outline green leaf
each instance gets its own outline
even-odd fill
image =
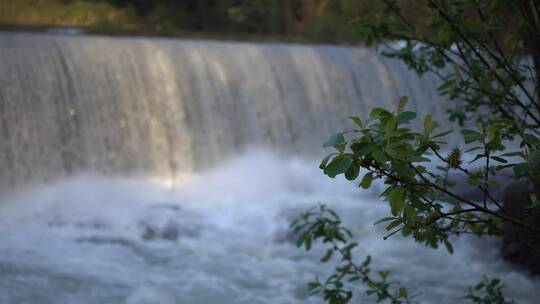
[[[378,273],[379,275],[382,280],[386,280],[388,276],[391,273],[388,271],[378,271]]]
[[[372,152],[377,146],[373,143],[352,143],[350,147],[356,157],[361,157],[366,155]]]
[[[513,167],[517,164],[505,164],[507,165],[502,165],[496,166],[496,171],[498,172],[502,170],[510,167]]]
[[[402,186],[397,186],[391,190],[388,196],[388,199],[390,204],[391,210],[392,215],[397,216],[404,209],[405,205],[405,190]]]
[[[525,134],[523,135],[523,139],[527,144],[534,145],[540,145],[540,139],[539,139],[535,136],[531,134]]]
[[[402,221],[400,219],[396,219],[398,220],[395,220],[389,224],[386,228],[387,231],[389,231],[397,227],[402,224]]]
[[[534,193],[530,194],[529,196],[532,208],[533,207],[540,207],[540,200],[539,200],[537,195]]]
[[[467,153],[475,151],[484,149],[484,147],[478,146],[476,147],[474,147],[466,150],[463,152]]]
[[[333,155],[334,155],[336,154],[331,154],[327,156],[321,161],[321,162],[319,166],[320,169],[325,169],[328,162]]]
[[[339,220],[339,216],[334,210],[330,209],[323,209],[329,212],[335,220]]]
[[[499,156],[513,157],[511,156],[518,156],[522,157],[523,155],[524,154],[520,151],[514,151],[516,152],[511,152],[505,153]]]
[[[454,250],[452,245],[448,240],[444,240],[444,244],[446,248],[450,254],[453,254]]]
[[[385,217],[381,219],[380,219],[373,224],[375,225],[388,221],[394,220],[397,218],[393,217]]]
[[[451,79],[444,82],[444,83],[440,85],[437,89],[439,92],[444,92],[448,90],[449,88],[454,86],[456,82],[456,79]]]
[[[419,162],[431,162],[431,159],[424,157],[417,156],[413,156],[409,158],[409,161],[412,162],[416,163]]]
[[[396,173],[398,177],[407,180],[412,180],[416,174],[414,170],[415,169],[410,168],[405,162],[400,162],[402,163],[397,163],[393,164],[392,168],[395,173]]]
[[[308,252],[311,248],[312,244],[312,239],[310,237],[306,237],[304,243],[306,252],[307,250]]]
[[[363,127],[363,124],[361,119],[357,116],[350,116],[349,118],[358,126],[361,128]]]
[[[497,140],[499,136],[499,130],[503,129],[508,124],[506,124],[501,121],[497,122],[493,122],[489,127],[487,131],[487,136],[488,142],[492,142]]]
[[[431,114],[429,114],[425,116],[423,125],[424,127],[424,133],[426,134],[430,133],[428,131],[430,128],[433,122]]]
[[[417,218],[417,213],[415,209],[412,206],[408,205],[404,207],[404,215],[407,223],[409,224],[413,224],[416,222]]]
[[[540,182],[540,149],[536,150],[534,150],[530,151],[527,162],[528,164],[530,176],[531,176],[536,183]]]
[[[353,161],[351,157],[347,155],[338,155],[325,167],[324,172],[327,175],[332,178],[347,171],[351,165]]]
[[[382,108],[375,108],[371,111],[370,115],[371,117],[376,118],[382,116],[387,116],[392,114],[386,110]]]
[[[398,123],[400,124],[409,123],[409,122],[417,117],[417,115],[415,112],[409,111],[405,111],[398,115]]]
[[[469,143],[482,140],[483,138],[482,134],[476,131],[468,129],[463,129],[465,130],[461,130],[461,134],[464,136],[465,142],[466,143],[468,144]]]
[[[474,159],[469,162],[469,164],[474,162],[486,156],[483,154],[477,154]]]
[[[304,232],[296,241],[296,245],[297,247],[301,247],[304,242],[308,237],[307,232]]]
[[[336,147],[341,144],[345,143],[345,139],[342,131],[331,136],[323,145],[323,147]]]
[[[497,132],[491,129],[489,129],[487,135],[487,140],[488,142],[492,142],[496,140],[497,138]]]
[[[403,112],[404,109],[408,101],[408,96],[402,96],[399,101],[397,111],[398,114],[402,112]]]
[[[453,132],[453,130],[447,130],[449,131],[442,132],[437,134],[432,137],[432,138],[436,138],[445,136]]]
[[[358,177],[359,173],[359,167],[353,162],[345,173],[345,175],[346,179],[350,181],[354,180]]]
[[[391,134],[395,131],[397,123],[395,118],[393,117],[386,121],[385,127],[385,131],[387,134],[387,136]]]
[[[398,293],[400,297],[404,298],[408,298],[408,292],[406,288],[404,287],[400,287]]]
[[[392,158],[395,159],[400,159],[401,157],[399,153],[395,150],[390,148],[386,148],[385,152]]]
[[[509,162],[505,159],[497,156],[491,156],[491,159],[493,159],[501,163],[507,163]]]
[[[431,114],[429,114],[425,116],[424,121],[424,133],[426,136],[430,134],[431,134],[432,131],[437,128],[438,124],[435,122],[434,122],[432,117]]]
[[[493,121],[492,125],[493,124],[496,124],[500,125],[504,127],[511,126],[514,124],[514,121],[509,119],[500,119]]]
[[[360,184],[360,188],[361,187],[364,189],[368,189],[371,185],[373,178],[373,174],[372,172],[368,172],[363,178]]]
[[[402,236],[407,237],[412,233],[412,229],[406,226],[404,226],[401,231]]]
[[[327,249],[326,253],[325,254],[321,259],[320,261],[323,263],[326,263],[332,256],[334,252],[332,249]]]
[[[529,167],[527,163],[517,163],[519,164],[515,164],[513,167],[514,174],[518,177],[525,175],[529,170]]]
[[[377,148],[378,149],[374,149],[374,151],[372,153],[373,158],[378,162],[380,163],[384,163],[384,162],[388,161],[388,159],[381,150]]]

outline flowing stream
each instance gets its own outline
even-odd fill
[[[381,57],[373,50],[350,47],[198,41],[173,39],[102,37],[0,32],[0,256],[0,303],[121,303],[132,304],[207,303],[323,303],[320,298],[307,295],[306,284],[316,276],[327,275],[331,265],[321,266],[318,259],[324,251],[322,245],[307,253],[295,247],[288,225],[302,211],[323,201],[341,213],[359,241],[358,259],[371,253],[376,269],[391,269],[395,279],[407,285],[421,303],[459,303],[467,288],[486,275],[502,278],[506,294],[518,303],[535,303],[540,296],[539,281],[503,262],[498,255],[498,240],[461,237],[455,240],[455,254],[429,249],[397,236],[384,242],[384,229],[372,224],[388,212],[388,207],[378,199],[375,192],[366,192],[339,178],[332,180],[320,173],[317,160],[325,153],[320,144],[335,131],[350,128],[347,115],[366,116],[372,107],[393,107],[402,94],[410,97],[409,109],[444,120],[444,108],[436,95],[436,80],[427,76],[421,80],[399,63]],[[363,297],[360,288],[357,294],[367,304],[375,301]]]

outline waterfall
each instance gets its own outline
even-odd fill
[[[350,127],[347,117],[352,115],[366,116],[373,107],[393,107],[401,95],[409,95],[411,109],[423,114],[431,113],[443,120],[443,107],[437,103],[436,79],[428,76],[420,79],[398,61],[384,58],[371,49],[320,45],[266,44],[156,38],[129,38],[2,32],[0,36],[0,123],[2,138],[0,145],[0,188],[44,182],[86,171],[115,176],[168,176],[208,168],[250,146],[268,147],[278,151],[309,156],[320,156],[322,142],[332,133]]]
[[[444,105],[436,93],[437,80],[429,75],[419,78],[398,61],[382,57],[373,49],[343,46],[240,43],[157,38],[127,38],[74,35],[0,32],[0,281],[0,303],[114,303],[127,304],[170,303],[301,304],[321,303],[320,297],[310,297],[305,284],[314,277],[326,277],[335,264],[319,264],[325,248],[317,245],[308,254],[297,248],[290,230],[291,220],[320,201],[337,211],[360,245],[354,260],[361,261],[365,255],[375,256],[373,270],[391,269],[393,281],[404,282],[419,303],[456,303],[483,275],[499,278],[507,287],[504,294],[522,304],[536,303],[540,295],[538,281],[504,263],[498,253],[496,238],[451,237],[456,252],[451,256],[444,250],[432,250],[397,235],[390,241],[381,240],[389,231],[372,223],[388,215],[388,205],[375,195],[380,184],[374,183],[373,192],[363,191],[343,178],[330,179],[322,174],[314,161],[324,154],[322,142],[335,132],[352,128],[348,115],[368,116],[373,107],[394,108],[401,95],[409,95],[409,108],[422,116],[431,113],[445,130],[451,127],[446,121]],[[363,303],[374,303],[360,288],[354,298]],[[171,184],[154,183],[153,178],[171,179]],[[178,182],[175,178],[185,173],[191,180]]]

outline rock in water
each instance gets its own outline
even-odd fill
[[[503,237],[502,254],[505,259],[530,271],[532,275],[540,276],[540,235],[529,230],[511,223],[505,222],[503,226]],[[504,207],[509,215],[513,217],[520,218],[525,222],[533,226],[540,227],[540,208],[530,209],[529,205],[530,195],[535,192],[539,195],[540,189],[537,185],[536,188],[531,180],[520,180],[512,183],[507,187],[504,196]],[[526,213],[531,215],[525,217]]]

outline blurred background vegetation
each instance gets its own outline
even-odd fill
[[[345,43],[356,41],[350,23],[354,18],[373,15],[382,9],[382,3],[371,0],[0,0],[0,24],[2,28],[79,27],[91,32],[109,34],[130,34],[184,36],[203,36],[215,38],[253,40],[272,40],[310,42]],[[406,5],[406,14],[416,19],[421,18],[422,13],[411,5]],[[408,4],[410,0],[399,1]]]

